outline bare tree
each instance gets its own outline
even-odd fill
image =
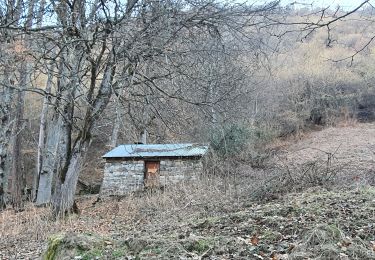
[[[11,177],[12,161],[10,148],[11,144],[12,129],[16,125],[12,117],[13,113],[13,101],[14,89],[17,88],[17,74],[16,72],[17,50],[20,46],[13,32],[5,29],[8,26],[13,25],[18,26],[20,21],[23,10],[23,1],[10,1],[0,7],[1,18],[0,23],[1,58],[0,71],[0,119],[1,117],[0,124],[0,208],[5,207],[6,197],[5,199],[6,193],[13,190]],[[22,107],[18,107],[17,116],[22,112]],[[16,152],[17,146],[13,151],[14,154]],[[7,183],[10,178],[11,183]],[[22,96],[18,96],[22,99]]]
[[[86,10],[88,5],[78,4],[70,6],[66,4],[64,8],[69,12],[59,13],[57,5],[55,10],[64,29],[62,36],[64,44],[59,46],[60,50],[58,59],[59,75],[57,79],[58,90],[52,124],[56,129],[48,129],[46,151],[53,151],[44,158],[40,180],[38,194],[39,203],[48,202],[52,190],[53,174],[57,173],[56,184],[54,189],[53,202],[56,216],[73,207],[75,188],[85,154],[90,144],[91,139],[90,135],[97,119],[109,102],[113,89],[117,89],[120,82],[134,75],[134,65],[142,61],[155,60],[171,52],[175,52],[185,38],[190,34],[209,33],[213,25],[225,22],[229,19],[236,19],[242,15],[263,15],[274,8],[276,4],[254,8],[243,6],[234,6],[211,3],[197,3],[191,6],[188,2],[183,5],[172,2],[138,1],[129,3],[123,8],[108,9],[105,3],[100,4],[96,12],[96,16],[102,16],[102,20],[95,17],[91,20],[84,17],[76,17],[75,13],[93,13]],[[141,70],[135,70],[137,84],[146,84],[155,90],[167,94],[154,83],[159,78],[166,78],[170,73],[155,75],[151,77],[143,74]],[[228,33],[238,29],[223,25]],[[81,116],[80,120],[75,119],[77,114]],[[73,140],[76,128],[78,135]],[[90,73],[90,78],[86,76],[86,71]],[[90,82],[86,89],[86,82]],[[87,105],[81,106],[84,101]]]
[[[290,22],[284,18],[287,12],[276,0],[264,5],[236,4],[218,1],[160,1],[138,0],[122,2],[100,1],[31,1],[26,4],[21,1],[7,1],[6,8],[0,7],[1,14],[0,25],[2,45],[0,123],[0,181],[3,192],[12,167],[14,176],[18,176],[20,146],[19,131],[22,127],[22,107],[24,91],[32,91],[43,95],[43,106],[41,114],[38,145],[37,166],[34,189],[37,204],[42,205],[52,202],[55,215],[59,216],[72,208],[77,181],[92,139],[92,134],[105,109],[112,100],[117,105],[111,145],[116,146],[123,114],[134,121],[142,142],[146,142],[151,125],[158,121],[167,125],[176,114],[184,114],[191,119],[203,115],[213,124],[235,119],[241,104],[246,104],[253,88],[247,84],[251,64],[246,68],[244,58],[259,59],[268,38],[278,39],[290,31],[307,34],[321,28],[329,28],[332,24],[358,10],[341,14],[336,18],[325,17],[313,22]],[[15,70],[11,63],[16,59],[10,51],[18,38],[34,44],[25,45],[34,62],[19,62],[21,70]],[[47,75],[46,87],[36,88],[27,82],[30,73]],[[13,162],[9,164],[12,130],[14,134]],[[12,95],[17,95],[17,107],[12,102]],[[234,108],[233,100],[243,100]],[[35,17],[29,18],[33,10],[37,10]],[[19,199],[20,188],[14,191]],[[196,117],[192,111],[202,113]],[[359,8],[369,1],[364,1]]]

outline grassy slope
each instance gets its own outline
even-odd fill
[[[184,259],[188,258],[198,259],[202,257],[209,259],[375,259],[375,188],[367,187],[358,190],[336,191],[330,191],[319,189],[288,195],[280,199],[263,204],[241,202],[241,209],[221,204],[214,214],[206,211],[207,217],[203,217],[203,211],[199,215],[195,209],[187,207],[183,209],[174,216],[165,217],[163,213],[152,214],[137,223],[125,224],[117,223],[117,230],[107,237],[110,242],[98,247],[94,247],[86,251],[77,251],[76,255],[80,255],[86,259],[92,259],[96,257],[111,259],[122,259],[126,256],[132,259]],[[188,211],[196,211],[190,215]],[[184,215],[185,219],[180,218]]]
[[[336,129],[332,128],[313,133],[295,144],[287,147],[282,156],[288,156],[293,163],[310,163],[310,157],[320,156],[317,149],[301,149],[307,147],[336,150],[339,163],[354,165],[353,169],[344,173],[357,175],[362,171],[364,176],[359,175],[354,187],[342,189],[334,188],[327,189],[319,188],[302,189],[300,193],[289,193],[285,195],[269,196],[274,200],[257,202],[254,198],[260,187],[268,187],[271,195],[275,189],[271,185],[267,185],[267,171],[254,170],[244,167],[243,172],[235,177],[231,175],[224,177],[208,178],[202,182],[172,187],[163,192],[155,193],[137,194],[119,200],[109,199],[93,204],[97,197],[80,197],[78,203],[82,211],[80,215],[71,216],[62,221],[56,222],[50,220],[50,211],[45,208],[36,208],[29,203],[25,211],[15,214],[11,209],[0,213],[0,259],[36,259],[46,250],[48,238],[58,233],[67,232],[67,236],[58,236],[61,251],[56,259],[62,259],[61,255],[65,255],[69,259],[79,255],[84,259],[123,259],[127,256],[131,259],[197,259],[201,258],[218,259],[375,259],[375,187],[371,186],[372,166],[371,148],[375,141],[375,125],[365,124],[356,126]],[[295,167],[295,173],[301,168]]]

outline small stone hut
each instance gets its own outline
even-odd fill
[[[203,145],[193,144],[132,144],[130,145],[121,145],[106,153],[103,157],[105,160],[104,177],[100,192],[100,196],[119,195],[124,195],[130,192],[147,188],[157,188],[165,186],[185,180],[192,180],[196,179],[203,169],[202,157],[206,154],[208,147]]]

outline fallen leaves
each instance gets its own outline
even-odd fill
[[[257,246],[259,243],[259,239],[257,235],[255,234],[251,237],[250,242],[253,246]]]
[[[219,213],[202,209],[202,215],[197,207],[195,213],[189,209],[183,209],[178,216],[156,211],[151,214],[138,211],[136,216],[124,213],[130,210],[125,201],[107,203],[101,202],[90,208],[91,203],[82,200],[83,214],[60,224],[59,228],[107,235],[116,241],[132,236],[144,242],[140,243],[139,249],[127,249],[126,254],[136,254],[136,250],[151,246],[152,250],[144,251],[148,258],[159,259],[159,252],[164,252],[168,256],[177,256],[184,260],[197,253],[188,251],[184,243],[195,238],[201,242],[196,245],[198,250],[204,252],[206,248],[211,248],[205,257],[210,259],[250,259],[283,260],[299,254],[303,260],[321,255],[321,248],[329,244],[335,259],[340,259],[344,260],[353,259],[353,250],[365,250],[370,257],[375,254],[375,244],[373,233],[375,227],[373,219],[375,188],[358,192],[351,191],[337,192],[331,192],[324,190],[316,190],[309,192],[287,195],[282,199],[273,202],[253,204],[230,210],[230,205],[225,209],[225,213]],[[336,229],[323,230],[317,230],[315,242],[309,247],[306,243],[307,237],[315,227],[323,224],[330,225],[336,225],[340,233],[336,234]],[[10,242],[4,240],[4,247],[0,246],[0,258],[7,259],[8,253],[1,254],[6,245],[10,248]],[[120,212],[115,216],[111,215],[110,210],[116,206]],[[104,241],[105,245],[115,249],[116,245],[109,240]],[[322,231],[332,235],[335,239],[328,239],[322,235]],[[17,218],[27,219],[27,213],[20,213]],[[20,237],[19,246],[24,245],[28,241]],[[18,221],[20,230],[26,227],[23,221]],[[39,214],[31,219],[40,219]],[[118,207],[112,203],[119,203]],[[21,252],[26,256],[28,252]],[[364,257],[356,259],[370,259]]]

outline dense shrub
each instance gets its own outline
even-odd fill
[[[277,135],[275,129],[263,126],[254,126],[235,124],[223,126],[212,131],[210,140],[211,152],[211,156],[210,161],[213,162],[211,169],[222,171],[221,169],[225,168],[226,170],[231,172],[236,169],[236,164],[243,163],[249,164],[254,167],[263,167],[267,159],[271,155],[267,148],[267,144],[271,143]]]
[[[220,128],[214,129],[210,137],[210,145],[217,155],[223,158],[227,158],[235,156],[239,154],[247,145],[250,137],[250,133],[249,129],[244,126],[237,124],[232,124],[230,125],[226,125]]]

